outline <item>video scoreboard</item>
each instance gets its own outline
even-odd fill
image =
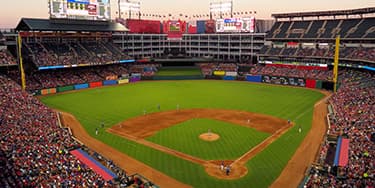
[[[249,17],[251,18],[233,18],[217,19],[216,22],[216,32],[255,32],[255,18],[253,17]]]
[[[50,14],[50,18],[74,19],[91,20],[106,21],[110,20],[110,14],[111,16],[110,7],[110,0],[49,0]]]

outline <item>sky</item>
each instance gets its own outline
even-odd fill
[[[371,7],[375,7],[375,0],[292,0],[233,0],[233,6],[234,12],[249,11],[257,11],[256,18],[271,19],[271,13],[285,13],[307,11],[338,10]],[[1,0],[0,13],[0,28],[14,28],[22,17],[33,18],[49,18],[48,0]],[[141,4],[141,12],[148,14],[169,15],[167,14],[177,15],[181,14],[186,15],[209,14],[209,5],[213,2],[220,2],[220,0],[140,0]],[[117,0],[111,0],[112,16],[113,19],[117,8]]]

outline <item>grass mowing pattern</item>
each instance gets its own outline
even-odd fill
[[[163,68],[159,69],[157,73],[156,72],[156,76],[190,76],[201,75],[201,70],[199,68],[193,67],[183,67],[181,68]]]
[[[224,122],[210,119],[192,119],[182,123],[162,130],[146,139],[153,142],[196,157],[207,160],[215,160],[236,159],[267,138],[270,134],[258,131],[254,129],[242,126]],[[220,135],[220,139],[212,142],[203,141],[199,137],[200,134],[208,132],[210,128],[212,132]],[[176,137],[181,137],[185,139],[176,139]],[[234,140],[236,145],[233,148]]]
[[[52,107],[72,113],[83,125],[90,135],[142,162],[153,167],[178,180],[199,188],[213,187],[217,188],[240,187],[267,187],[276,179],[307,133],[311,126],[313,104],[323,96],[320,92],[299,88],[294,88],[256,84],[245,82],[230,82],[203,80],[197,81],[184,81],[142,82],[134,84],[102,88],[58,95],[54,95],[42,98],[42,101]],[[180,104],[180,108],[210,108],[235,109],[266,114],[285,119],[290,119],[303,127],[302,133],[298,133],[297,126],[294,127],[247,163],[249,173],[241,179],[232,181],[216,179],[206,174],[203,167],[182,159],[164,153],[105,132],[101,130],[99,135],[95,137],[95,128],[100,126],[100,122],[104,120],[107,127],[131,117],[142,115],[144,108],[150,112],[156,110],[157,103],[161,105],[161,110],[171,110],[176,108],[176,104]]]

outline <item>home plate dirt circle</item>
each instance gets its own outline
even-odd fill
[[[202,133],[204,134],[200,134],[199,137],[201,139],[205,141],[209,141],[210,142],[218,140],[220,137],[218,134],[212,133]]]

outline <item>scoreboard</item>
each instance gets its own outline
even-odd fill
[[[169,23],[169,31],[172,32],[180,32],[181,28],[181,24],[180,21],[171,20]]]
[[[110,20],[110,0],[49,0],[50,18],[76,19],[91,20],[106,21]]]
[[[217,19],[216,22],[216,32],[255,32],[255,18],[253,17],[249,17],[251,18],[235,18]]]

